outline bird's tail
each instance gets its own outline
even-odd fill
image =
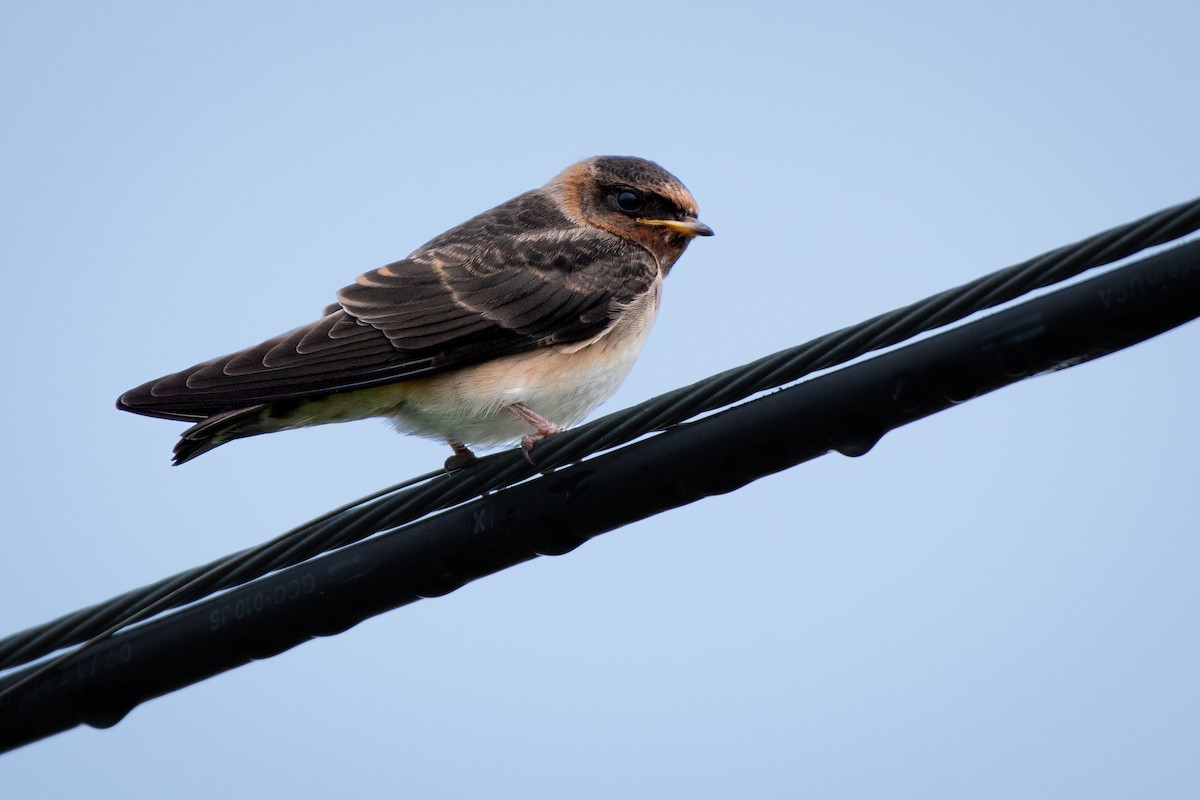
[[[213,415],[197,423],[182,433],[179,441],[174,448],[173,465],[180,465],[229,441],[265,432],[270,429],[261,425],[267,408],[267,404],[258,404]]]

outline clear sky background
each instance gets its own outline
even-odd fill
[[[12,632],[263,540],[339,504],[440,464],[449,450],[371,421],[249,439],[172,469],[169,453],[181,425],[118,413],[112,403],[123,389],[309,321],[352,279],[593,153],[635,154],[657,160],[691,187],[717,237],[695,242],[668,280],[659,323],[631,377],[603,411],[619,408],[1200,194],[1197,3],[858,3],[565,4],[207,3],[4,3],[0,10],[0,242],[5,278],[3,556],[0,560],[0,632]],[[832,456],[508,571],[143,705],[112,730],[76,729],[0,758],[3,797],[710,797],[1195,797],[1200,788],[1200,658],[1196,444],[1200,328],[1193,324],[1111,357],[987,396],[889,435],[863,459]]]

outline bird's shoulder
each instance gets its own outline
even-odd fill
[[[647,249],[600,229],[573,221],[543,191],[528,192],[471,219],[430,240],[404,259],[366,273],[337,294],[340,305],[351,317],[381,330],[401,349],[423,349],[437,340],[442,341],[485,324],[537,341],[572,341],[594,335],[612,321],[620,310],[653,289],[660,278],[657,261]]]

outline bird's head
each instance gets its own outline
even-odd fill
[[[694,237],[714,235],[712,229],[697,219],[697,205],[690,191],[674,176],[655,163],[641,158],[617,156],[598,156],[574,164],[558,175],[548,187],[556,194],[565,213],[576,221],[608,232],[643,246],[655,256],[664,276]]]

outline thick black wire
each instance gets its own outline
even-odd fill
[[[659,396],[543,441],[534,452],[535,467],[518,451],[499,453],[479,460],[468,469],[449,474],[429,473],[355,501],[260,545],[179,574],[0,640],[0,669],[25,664],[63,647],[101,638],[123,626],[261,576],[470,499],[486,491],[510,486],[535,474],[574,461],[798,379],[1007,302],[1028,293],[1200,229],[1200,203],[1198,199],[1156,213],[937,294],[923,300]]]

